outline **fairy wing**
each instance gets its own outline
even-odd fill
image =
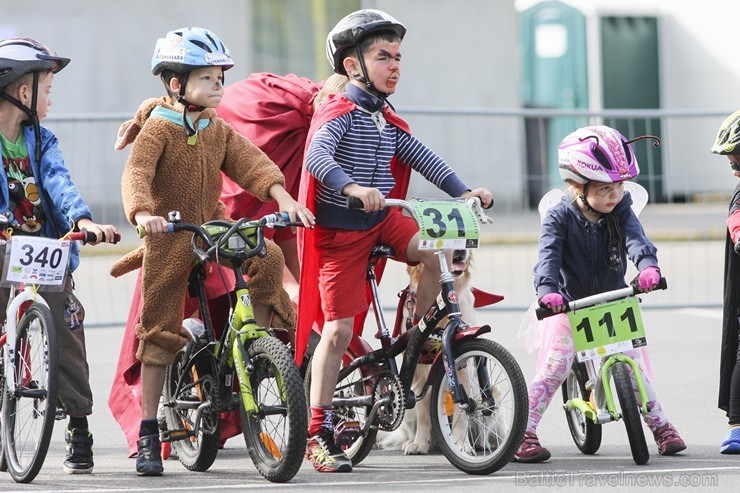
[[[632,208],[636,216],[643,210],[649,199],[649,195],[646,189],[636,182],[626,181],[624,184],[625,191],[629,191],[633,201]],[[543,196],[538,205],[538,211],[542,222],[546,214],[547,210],[559,202],[564,193],[562,190],[554,189],[549,191]]]

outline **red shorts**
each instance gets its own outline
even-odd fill
[[[386,218],[372,229],[362,231],[328,228],[317,228],[317,244],[320,251],[319,270],[319,288],[325,320],[330,321],[352,317],[367,310],[369,306],[365,288],[367,261],[373,247],[379,244],[387,245],[393,248],[395,254],[392,258],[397,261],[407,263],[406,252],[408,245],[419,229],[415,220],[402,214],[401,209],[391,208]]]

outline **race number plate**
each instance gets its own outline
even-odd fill
[[[577,310],[568,314],[578,359],[581,362],[645,346],[647,345],[644,328],[637,298],[630,297],[621,300]]]
[[[429,201],[419,199],[410,202],[415,210],[416,215],[420,222],[420,250],[455,249],[478,248],[480,235],[478,221],[473,212],[464,200],[451,200]]]
[[[22,283],[43,286],[62,286],[65,281],[65,276],[68,265],[70,248],[70,242],[66,240],[62,241],[54,239],[30,236],[18,235],[11,238],[8,244],[3,271],[2,283],[4,286],[15,285]]]

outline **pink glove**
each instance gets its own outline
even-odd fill
[[[653,266],[649,266],[640,272],[638,278],[638,288],[641,290],[645,290],[652,289],[657,286],[657,285],[660,280],[660,272],[659,268]]]
[[[540,305],[546,308],[553,310],[565,304],[562,296],[558,293],[550,293],[543,296],[539,301]]]

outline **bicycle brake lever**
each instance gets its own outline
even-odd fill
[[[485,213],[483,208],[479,197],[472,197],[466,200],[466,202],[469,205],[481,224],[489,224],[493,223],[493,219]]]

